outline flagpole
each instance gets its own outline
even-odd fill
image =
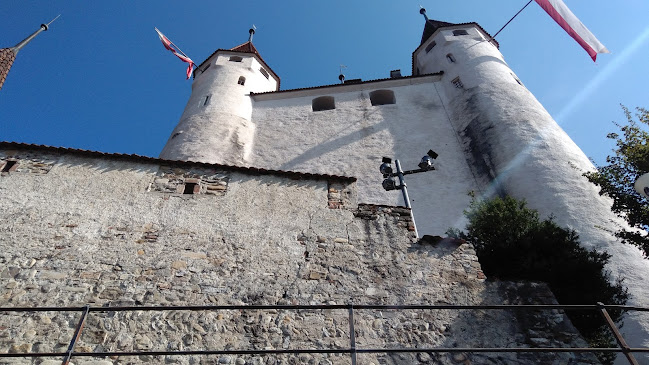
[[[496,36],[508,25],[530,4],[530,3],[535,0],[530,0],[527,4],[516,13],[506,24],[491,37],[490,41],[495,39]]]

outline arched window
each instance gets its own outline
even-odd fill
[[[394,93],[392,90],[377,90],[369,93],[371,104],[374,106],[390,104],[395,104],[396,101]]]
[[[451,54],[450,53],[446,55],[447,60],[451,63],[455,63],[456,61],[455,57]]]
[[[240,76],[238,80],[238,84],[240,85],[244,85],[246,80],[244,76]]]
[[[335,104],[334,97],[330,96],[321,96],[323,97],[319,97],[312,100],[312,110],[315,111],[319,111],[335,109]]]
[[[229,59],[229,61],[236,62],[242,62],[242,57],[238,56],[231,56]]]
[[[462,29],[458,30],[453,30],[453,35],[455,36],[468,35],[468,32],[466,30]]]

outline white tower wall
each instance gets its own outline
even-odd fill
[[[621,275],[632,296],[628,304],[649,307],[649,286],[645,283],[649,273],[649,260],[645,260],[637,248],[619,243],[612,234],[622,223],[610,210],[611,201],[598,195],[598,189],[581,175],[594,168],[589,160],[536,99],[517,79],[496,47],[488,42],[477,27],[471,25],[468,35],[454,36],[452,30],[444,29],[433,34],[425,44],[434,41],[438,44],[426,54],[424,44],[415,55],[416,65],[422,73],[445,70],[442,80],[443,102],[451,117],[476,175],[480,176],[484,195],[506,194],[526,200],[531,208],[537,209],[544,216],[554,215],[558,224],[576,229],[584,246],[604,250],[612,255],[609,266],[615,277]],[[630,346],[649,346],[649,317],[635,313],[629,315],[622,329]],[[456,61],[451,63],[445,57],[451,52]],[[457,76],[462,85],[451,83]]]
[[[263,92],[276,90],[278,81],[271,77],[267,77],[259,71],[263,67],[253,54],[249,53],[219,51],[200,67],[205,71],[197,70],[195,79],[192,85],[192,93],[179,122],[160,155],[161,158],[241,165],[246,165],[252,149],[255,127],[251,119],[253,102],[249,92]],[[239,82],[241,77],[246,78],[242,86]]]

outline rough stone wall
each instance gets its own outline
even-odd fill
[[[54,163],[47,174],[13,171],[0,177],[4,202],[0,217],[0,307],[43,306],[156,306],[272,304],[461,304],[554,303],[546,287],[538,284],[486,283],[473,249],[462,241],[440,240],[416,242],[410,229],[410,212],[403,208],[355,204],[354,185],[344,180],[323,177],[298,180],[275,174],[255,175],[248,171],[203,165],[128,161],[123,158],[49,153],[36,160]],[[349,344],[348,312],[344,310],[291,311],[287,310],[91,312],[77,348],[77,352],[232,349],[346,348]],[[358,348],[508,346],[585,346],[561,312],[533,313],[526,323],[519,318],[521,314],[498,311],[357,310],[355,324]],[[80,313],[37,312],[30,313],[0,312],[0,353],[65,351]],[[98,365],[147,363],[200,364],[350,364],[348,355],[303,354],[270,356],[142,356],[74,359],[75,364]],[[418,354],[359,354],[359,364],[503,364],[551,361],[562,363],[593,363],[592,356],[564,354],[536,355],[494,354]],[[207,188],[184,194],[174,187],[188,179],[228,187],[217,194],[203,194]],[[58,359],[36,360],[0,359],[1,364],[55,364]],[[19,151],[14,157],[38,155]]]
[[[1,89],[7,77],[13,63],[15,59],[16,53],[12,49],[8,48],[0,49],[0,89]]]

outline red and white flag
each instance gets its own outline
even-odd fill
[[[595,62],[598,53],[609,53],[605,46],[592,34],[570,10],[564,3],[562,0],[535,0],[561,27],[584,48]]]
[[[165,48],[172,52],[175,55],[184,62],[189,63],[186,74],[188,80],[192,72],[194,66],[194,62],[188,57],[182,53],[182,51],[176,49],[171,41],[165,36],[156,28],[154,28],[158,35]]]

